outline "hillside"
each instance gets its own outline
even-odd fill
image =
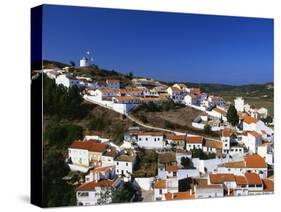
[[[203,93],[205,92],[211,95],[218,95],[223,97],[226,102],[233,103],[233,101],[237,96],[241,96],[246,100],[244,101],[254,107],[260,108],[261,107],[265,107],[269,110],[269,114],[274,117],[274,107],[273,103],[274,91],[274,86],[273,82],[266,83],[262,84],[236,85],[217,84],[205,83],[179,82],[160,82],[164,84],[171,85],[177,83],[181,83],[185,84],[189,87],[199,87]],[[92,65],[91,67],[77,68],[71,69],[71,72],[75,74],[87,77],[90,77],[98,81],[100,80],[102,81],[108,79],[116,79],[120,80],[122,86],[128,86],[132,85],[131,81],[132,77],[136,77],[131,73],[125,74],[120,71],[112,70],[108,70],[101,68],[96,65]],[[44,60],[43,64],[47,67],[57,67],[62,68],[70,65],[54,61]],[[32,67],[39,67],[35,63]]]

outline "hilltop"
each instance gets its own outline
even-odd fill
[[[274,96],[274,83],[270,82],[262,84],[234,85],[207,83],[180,82],[166,82],[162,81],[160,82],[169,86],[177,83],[181,83],[187,85],[187,87],[199,87],[203,93],[205,92],[211,95],[215,95],[222,96],[227,103],[233,103],[233,101],[238,95],[244,98],[246,102],[255,107],[265,107],[269,110],[269,114],[273,116],[274,114],[273,98]],[[122,71],[112,70],[103,69],[96,65],[91,65],[93,66],[80,68],[81,67],[72,67],[70,70],[73,74],[92,78],[98,81],[100,80],[113,79],[118,79],[123,87],[132,85],[131,80],[133,78],[141,76],[135,76],[131,73],[124,74]],[[55,61],[48,60],[44,60],[43,63],[46,68],[51,68],[55,67],[62,68],[67,66],[71,68],[71,65]],[[32,65],[32,69],[39,69],[40,63],[36,63]]]

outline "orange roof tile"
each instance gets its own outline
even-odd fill
[[[202,144],[203,140],[203,137],[201,136],[188,136],[187,138],[187,142],[190,143],[195,143]]]
[[[258,121],[256,119],[250,116],[245,116],[242,118],[243,122],[247,123],[248,124],[255,123]]]
[[[173,172],[178,171],[178,169],[177,165],[168,165],[170,166],[166,166],[166,171],[170,171]]]
[[[210,180],[211,183],[214,184],[221,184],[225,182],[234,181],[235,181],[235,178],[233,174],[224,174],[218,173],[220,174],[209,174]]]
[[[190,199],[194,199],[195,197],[194,193],[186,192],[181,192],[171,193],[169,192],[165,194],[165,199],[168,200],[177,200]]]
[[[262,182],[263,180],[264,190],[266,192],[273,192],[274,190],[274,181],[269,179],[263,179]]]
[[[239,185],[248,185],[248,183],[246,177],[241,175],[241,176],[236,175],[235,178],[236,184]]]
[[[262,183],[262,181],[258,174],[254,173],[250,173],[249,172],[245,173],[245,176],[247,180],[249,186],[250,185],[261,185]]]
[[[157,180],[156,182],[155,180],[154,187],[154,188],[161,189],[162,188],[166,188],[167,187],[166,182],[166,180]]]
[[[89,141],[74,141],[69,147],[69,148],[76,149],[80,149],[87,150],[91,152],[104,152],[106,150],[107,146],[107,145],[102,143],[98,143],[92,140],[87,140]]]
[[[229,168],[245,168],[246,166],[244,159],[243,161],[237,161],[224,163],[224,167]]]
[[[253,154],[255,155],[248,155],[244,157],[245,162],[246,164],[246,168],[267,168],[267,165],[264,158],[257,154]]]
[[[95,190],[96,187],[112,187],[113,183],[113,181],[111,180],[104,179],[102,180],[101,180],[97,182],[93,181],[85,183],[79,186],[76,190],[79,191],[88,191]]]
[[[232,132],[232,130],[228,128],[225,128],[222,133],[223,137],[230,137],[230,136]]]

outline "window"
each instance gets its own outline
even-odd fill
[[[128,163],[126,163],[126,166],[128,166]]]
[[[115,163],[118,165],[119,165],[119,162]]]
[[[156,138],[154,138],[155,143],[156,142]]]
[[[159,192],[160,195],[162,195],[162,189],[160,189]]]
[[[173,176],[176,176],[178,174],[175,172],[173,172]]]
[[[143,139],[139,138],[139,142],[140,141]]]
[[[119,173],[119,171],[120,170],[116,169],[116,172]]]

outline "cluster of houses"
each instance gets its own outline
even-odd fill
[[[108,79],[98,82],[90,78],[72,75],[65,69],[44,69],[43,71],[49,78],[54,79],[57,85],[62,85],[68,88],[75,86],[83,89],[81,93],[86,100],[103,106],[123,114],[127,113],[141,103],[153,103],[157,104],[168,100],[200,110],[200,115],[193,120],[192,126],[204,130],[206,125],[211,125],[211,130],[222,133],[219,139],[206,138],[202,136],[176,132],[171,133],[155,131],[151,132],[136,130],[125,133],[122,145],[116,146],[112,140],[95,136],[87,136],[82,140],[73,141],[68,150],[67,163],[72,171],[84,173],[84,177],[76,189],[77,205],[94,205],[111,203],[114,192],[125,184],[129,182],[141,189],[151,193],[151,200],[159,201],[163,200],[188,199],[261,194],[270,194],[274,192],[273,170],[274,164],[274,133],[272,128],[261,120],[269,115],[266,108],[255,109],[244,103],[243,98],[237,97],[233,102],[239,116],[239,124],[233,127],[229,124],[226,117],[227,107],[222,97],[209,95],[203,92],[198,88],[189,88],[183,84],[176,84],[168,86],[152,79],[138,78],[132,79],[132,86],[122,87],[120,81],[115,79]],[[140,148],[157,152],[157,171],[154,177],[138,177],[134,175]],[[206,156],[201,158],[196,152]]]
[[[241,138],[233,135],[238,133],[229,128],[222,131],[221,140],[216,140],[208,139],[197,135],[155,132],[146,132],[137,130],[129,131],[124,135],[124,140],[122,145],[118,146],[108,139],[102,138],[98,136],[87,136],[82,140],[75,141],[69,146],[67,161],[69,166],[72,171],[86,173],[85,178],[81,184],[76,188],[77,205],[93,205],[110,203],[112,200],[112,192],[123,186],[125,182],[131,182],[141,189],[151,192],[151,200],[157,201],[162,200],[185,199],[204,198],[230,196],[236,196],[260,194],[271,194],[274,190],[272,172],[274,163],[273,156],[273,141],[263,139],[262,135],[257,136],[258,132],[252,131],[246,131],[241,134]],[[145,177],[137,177],[134,173],[140,148],[156,151],[158,157],[157,162],[157,171],[155,176]],[[194,150],[198,150],[207,155],[212,154],[212,157],[202,159],[193,155]],[[183,158],[189,162],[189,165],[183,164]]]

